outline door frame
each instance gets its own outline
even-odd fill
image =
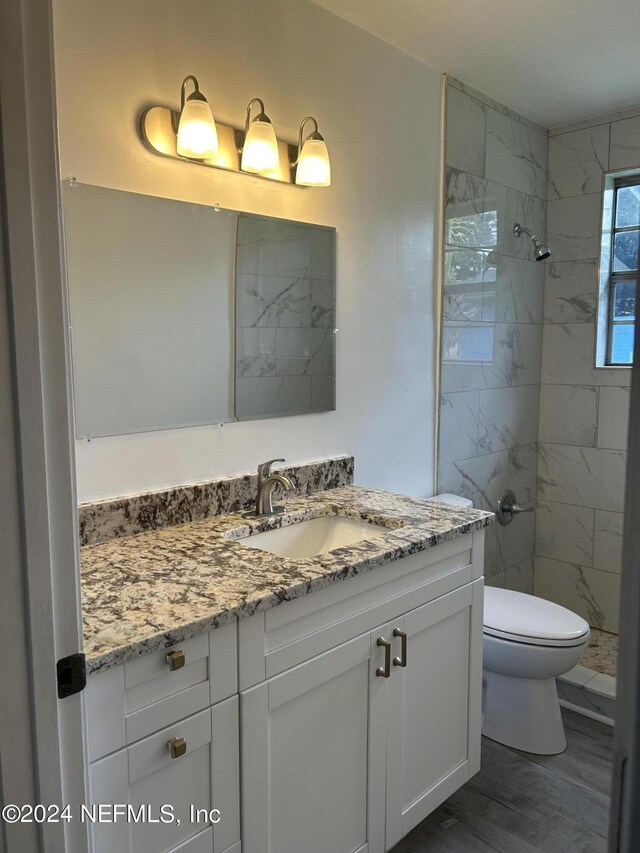
[[[640,477],[640,444],[629,439],[626,472],[625,507],[621,585],[619,654],[617,674],[616,721],[614,736],[614,757],[609,849],[613,853],[633,853],[640,848],[640,813],[636,807],[640,793],[640,576],[638,569],[640,562],[640,495],[637,490]],[[628,434],[630,438],[640,435],[640,372],[638,358],[640,343],[640,321],[636,319],[635,342],[635,357],[632,373]]]
[[[16,685],[2,694],[2,714],[22,725],[0,727],[1,792],[4,802],[70,803],[74,814],[85,800],[86,778],[83,707],[81,693],[62,700],[57,697],[56,660],[82,650],[81,604],[66,295],[61,238],[61,208],[57,148],[51,0],[4,0],[0,5],[0,216],[5,260],[0,275],[0,305],[7,331],[0,354],[0,399],[7,418],[0,433],[0,455],[10,463],[2,469],[8,494],[7,509],[0,518],[11,543],[2,577],[8,588],[2,598],[2,625],[15,631],[4,644],[24,666],[14,666],[8,654],[0,663],[3,683]],[[78,853],[87,849],[86,827],[77,820],[67,823],[44,823],[27,837],[26,825],[3,826],[5,853],[39,851]]]

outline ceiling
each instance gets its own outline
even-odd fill
[[[640,0],[538,0],[534,3],[521,0],[313,0],[319,5],[441,71],[448,73],[512,109],[546,127],[553,127],[640,104]]]

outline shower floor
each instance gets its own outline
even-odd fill
[[[618,648],[618,635],[606,632],[592,627],[589,646],[581,661],[581,665],[597,672],[615,677],[616,675]]]

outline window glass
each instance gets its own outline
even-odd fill
[[[621,324],[612,326],[611,364],[633,364],[634,335],[634,324]]]
[[[635,320],[636,293],[636,285],[634,281],[624,281],[616,284],[613,302],[613,320]]]
[[[616,216],[615,227],[620,228],[632,226],[640,226],[640,186],[630,186],[626,187],[620,187],[617,192],[616,209]]]
[[[632,271],[638,269],[639,254],[640,248],[640,230],[626,231],[616,232],[614,238],[614,248],[613,271],[617,272]]]

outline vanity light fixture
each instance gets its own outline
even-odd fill
[[[279,166],[279,156],[278,143],[273,125],[265,112],[264,102],[259,98],[254,98],[248,104],[246,114],[244,142],[242,149],[241,170],[259,174],[269,174],[277,170]],[[261,111],[251,120],[251,113],[252,107],[257,104]]]
[[[177,133],[176,148],[178,155],[192,159],[205,160],[216,156],[219,147],[217,129],[210,106],[200,90],[198,80],[192,74],[184,79],[181,89],[181,109]],[[186,98],[186,87],[189,82],[193,83],[194,91]]]
[[[148,149],[157,155],[194,164],[301,187],[323,187],[331,184],[331,168],[326,144],[314,117],[308,115],[300,124],[297,145],[278,139],[261,98],[252,98],[247,107],[245,125],[243,129],[215,121],[210,106],[201,91],[197,78],[189,74],[182,83],[180,111],[158,105],[149,107],[140,115],[140,133],[143,142]],[[308,122],[313,122],[313,130],[305,135]],[[187,89],[191,84],[194,90],[187,97]]]
[[[330,186],[331,182],[331,169],[328,151],[324,138],[318,131],[318,125],[316,119],[312,116],[307,116],[302,121],[299,129],[297,158],[294,164],[295,170],[295,183],[301,186],[313,186],[317,187]],[[314,123],[314,130],[303,139],[304,125],[310,121]]]

